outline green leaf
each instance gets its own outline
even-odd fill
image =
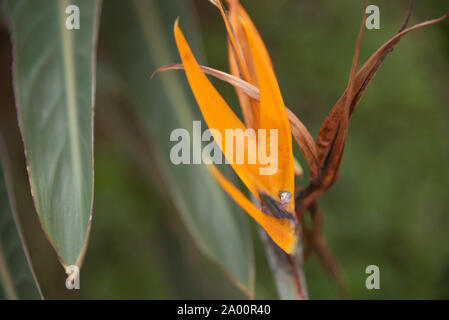
[[[69,1],[47,0],[43,1],[23,0],[8,1],[14,51],[14,79],[16,106],[27,158],[28,172],[36,209],[45,232],[55,249],[63,265],[81,264],[87,242],[91,219],[93,198],[93,114],[95,79],[95,52],[100,5],[99,1],[85,0]],[[80,28],[71,30],[66,27],[66,19],[71,15],[65,13],[68,5],[76,5],[79,9]]]
[[[19,228],[15,221],[11,204],[13,200],[9,200],[4,172],[0,161],[0,299],[40,299],[41,295],[37,282],[35,280],[26,250],[22,243]]]
[[[129,1],[113,0],[105,2],[103,12],[103,38],[105,50],[119,76],[123,90],[143,121],[149,137],[156,146],[161,170],[166,180],[160,183],[168,186],[168,192],[188,229],[203,253],[215,262],[249,295],[253,295],[253,279],[254,273],[253,250],[246,216],[220,188],[203,165],[173,165],[170,160],[170,150],[174,143],[170,141],[170,133],[176,128],[184,128],[192,132],[192,120],[202,120],[182,72],[167,72],[150,81],[149,76],[157,68],[165,64],[179,61],[172,34],[173,24],[177,16],[181,16],[183,27],[190,39],[198,35],[188,2],[183,0],[169,1]],[[192,45],[199,42],[190,41]],[[203,129],[207,128],[203,121]]]

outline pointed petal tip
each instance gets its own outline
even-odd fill
[[[284,244],[278,244],[282,250],[286,252],[287,254],[291,254],[295,251],[298,239],[297,238],[296,234],[292,235],[291,241],[288,242]]]
[[[174,32],[176,33],[179,29],[179,21],[180,17],[179,16],[175,19],[174,28]]]
[[[160,71],[160,68],[159,68],[153,72],[150,76],[149,80],[152,80],[156,74],[157,75]]]
[[[295,249],[297,241],[297,235],[295,226],[291,225],[291,222],[287,219],[280,220],[264,213],[252,202],[244,196],[242,192],[236,187],[213,165],[207,165],[209,171],[218,183],[229,196],[250,216],[260,225],[274,242],[283,250],[287,253],[291,253]]]

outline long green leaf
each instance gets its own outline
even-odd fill
[[[41,295],[37,282],[35,280],[26,250],[21,240],[18,223],[16,224],[13,214],[13,199],[9,200],[4,171],[0,161],[0,299],[40,299]]]
[[[188,2],[183,0],[165,1],[147,1],[143,0],[131,1],[114,0],[105,2],[103,12],[103,26],[101,39],[105,40],[105,49],[122,81],[122,86],[130,101],[135,107],[158,151],[160,166],[169,189],[169,193],[190,232],[204,254],[221,266],[224,270],[240,287],[251,295],[253,290],[253,250],[245,214],[239,210],[223,192],[202,165],[184,165],[176,166],[171,163],[169,155],[173,142],[169,141],[170,133],[177,128],[183,128],[192,131],[192,120],[201,118],[182,74],[178,73],[166,73],[150,81],[149,76],[158,66],[179,61],[174,44],[172,30],[174,21],[178,15],[182,16],[183,27],[188,31],[189,37],[193,37],[196,32]]]
[[[63,265],[80,264],[86,247],[90,227],[93,198],[93,113],[95,78],[95,48],[100,2],[89,0],[45,0],[40,1],[26,0],[12,0],[8,1],[14,51],[14,80],[16,105],[27,157],[29,178],[36,208],[44,230],[59,256]],[[80,28],[71,30],[66,27],[66,20],[70,15],[65,12],[68,5],[76,5],[79,9]]]

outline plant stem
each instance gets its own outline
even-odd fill
[[[302,300],[308,299],[308,295],[306,286],[306,282],[303,269],[303,253],[302,244],[299,243],[295,252],[291,254],[287,254],[275,244],[262,228],[259,228],[259,234],[264,245],[268,261],[273,275],[280,299],[287,300],[291,300],[295,299]]]

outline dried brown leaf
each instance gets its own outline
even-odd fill
[[[305,158],[309,166],[310,174],[310,184],[317,184],[321,179],[321,173],[315,141],[305,126],[299,119],[290,109],[286,107],[287,115],[289,120],[292,133],[294,138]]]
[[[440,22],[446,18],[448,14],[447,13],[439,18],[423,22],[401,31],[389,40],[376,51],[365,63],[356,74],[354,84],[354,89],[351,95],[351,104],[349,117],[352,115],[366,89],[388,54],[404,35],[414,30]],[[317,145],[320,161],[323,165],[326,156],[335,138],[338,128],[335,124],[336,119],[338,119],[340,115],[340,105],[344,103],[348,90],[346,90],[331,110],[321,127],[317,140]]]
[[[364,6],[362,21],[359,31],[347,87],[343,96],[343,98],[338,101],[324,121],[320,129],[317,139],[317,147],[319,159],[321,164],[325,170],[324,179],[329,179],[330,175],[336,176],[334,170],[338,170],[339,166],[339,160],[343,151],[346,139],[349,116],[352,99],[351,99],[354,87],[356,67],[357,66],[363,32],[365,27],[366,13],[365,9],[369,1],[366,0]],[[332,167],[332,171],[326,170],[329,166]]]
[[[242,91],[252,99],[259,100],[260,96],[259,93],[259,89],[253,85],[237,77],[222,71],[212,68],[205,66],[200,65],[201,70],[205,73],[228,83]],[[150,78],[151,79],[158,74],[165,71],[172,70],[184,70],[184,64],[172,64],[170,65],[163,66],[154,71]]]

